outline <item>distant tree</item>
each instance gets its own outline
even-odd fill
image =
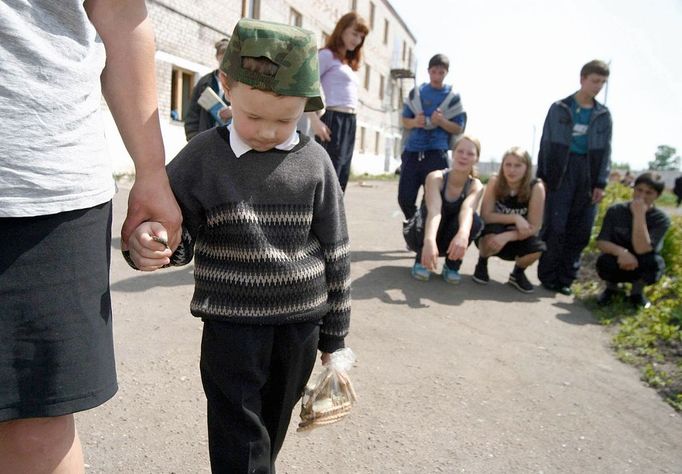
[[[631,171],[631,169],[630,164],[626,163],[612,163],[611,168],[614,169],[626,171]]]
[[[655,154],[655,159],[649,162],[648,166],[650,170],[666,171],[667,170],[678,170],[680,167],[681,158],[676,153],[676,148],[666,145],[659,145]]]

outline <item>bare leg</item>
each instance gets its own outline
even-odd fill
[[[516,265],[521,269],[525,269],[531,265],[540,258],[542,252],[538,252],[529,254],[521,257],[516,258]]]
[[[80,441],[77,434],[73,415],[65,415],[57,417],[14,420],[0,423],[0,474],[12,474],[16,473],[35,474],[84,474],[84,461]]]
[[[492,238],[495,234],[487,234],[480,239],[479,246],[479,257],[486,258],[492,256],[498,253],[498,252],[493,251],[490,247],[489,243]]]

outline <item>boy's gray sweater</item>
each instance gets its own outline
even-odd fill
[[[329,353],[343,346],[350,320],[350,258],[343,195],[330,160],[322,147],[304,135],[300,135],[300,143],[289,151],[272,150],[265,152],[250,151],[237,159],[229,144],[229,133],[224,126],[201,133],[193,138],[167,167],[170,183],[183,214],[183,240],[171,259],[173,265],[184,265],[195,259],[195,289],[190,308],[192,314],[200,318],[245,324],[274,325],[322,320],[319,349]]]

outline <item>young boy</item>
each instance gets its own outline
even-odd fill
[[[152,270],[167,265],[185,265],[195,256],[195,289],[189,310],[204,321],[200,368],[208,406],[209,453],[213,472],[274,473],[275,460],[283,442],[292,412],[313,369],[318,348],[323,357],[343,347],[350,320],[350,268],[349,247],[342,192],[329,158],[319,144],[296,132],[296,125],[303,112],[322,109],[316,42],[312,34],[299,28],[242,18],[236,26],[220,67],[220,80],[233,107],[232,124],[197,134],[168,166],[170,182],[184,216],[182,245],[172,254],[159,241],[164,229],[151,221],[140,226],[130,240],[130,256],[139,270]]]
[[[632,282],[630,301],[636,307],[649,307],[650,303],[643,294],[643,286],[653,284],[660,279],[665,268],[665,263],[659,252],[663,243],[663,238],[670,225],[669,217],[653,205],[664,189],[664,182],[654,179],[650,173],[644,173],[635,180],[632,201],[612,205],[606,212],[600,232],[597,238],[597,246],[603,253],[599,256],[596,265],[599,276],[606,282],[606,288],[597,301],[601,305],[608,305],[618,293],[618,282]]]

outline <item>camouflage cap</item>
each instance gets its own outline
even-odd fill
[[[305,108],[306,113],[324,108],[320,92],[319,66],[317,48],[313,33],[297,27],[259,20],[243,18],[236,25],[219,68],[230,78],[258,89],[270,91],[280,95],[302,97],[308,98]],[[265,57],[278,66],[276,74],[272,76],[244,69],[241,62],[243,57]]]

